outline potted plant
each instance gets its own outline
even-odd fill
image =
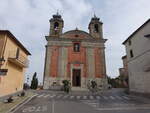
[[[69,93],[70,89],[70,84],[69,80],[64,80],[62,81],[63,85],[63,90],[67,93]]]

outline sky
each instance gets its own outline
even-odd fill
[[[49,21],[53,14],[56,14],[57,9],[61,15],[64,21],[64,32],[70,30],[75,29],[77,26],[79,30],[83,30],[88,32],[88,25],[95,12],[97,18],[98,16],[103,23],[104,38],[109,39],[106,43],[106,57],[107,75],[114,78],[118,76],[119,74],[118,68],[122,67],[122,62],[121,57],[125,55],[125,49],[122,43],[129,36],[140,26],[147,20],[150,18],[150,6],[149,8],[150,0],[0,0],[0,29],[5,30],[10,30],[23,45],[31,52],[32,56],[29,57],[30,63],[29,67],[27,70],[25,80],[28,75],[31,81],[34,72],[37,72],[38,78],[40,82],[42,82],[44,69],[45,47],[46,43],[45,36],[48,35],[50,26]]]

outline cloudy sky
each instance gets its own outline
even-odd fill
[[[121,58],[125,54],[125,50],[122,42],[134,31],[148,19],[150,18],[150,6],[149,8],[150,1],[148,0],[90,0],[0,0],[0,29],[7,29],[11,31],[15,35],[19,41],[23,43],[24,45],[32,54],[29,59],[30,59],[30,66],[27,71],[26,75],[32,76],[34,72],[38,72],[38,78],[42,81],[44,67],[45,47],[46,42],[45,39],[45,35],[48,35],[49,29],[49,20],[56,11],[59,10],[59,12],[62,16],[65,22],[64,31],[74,29],[77,27],[82,30],[88,31],[88,25],[91,18],[95,13],[101,20],[104,24],[104,37],[108,40],[106,44],[107,75],[113,77],[118,76],[118,68],[122,67],[122,63]]]

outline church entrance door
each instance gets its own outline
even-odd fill
[[[81,85],[81,70],[79,69],[73,69],[72,83],[73,86],[76,87],[80,87]]]

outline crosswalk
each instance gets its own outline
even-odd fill
[[[97,108],[99,107],[99,101],[95,100],[81,100],[81,102],[92,107]]]
[[[120,103],[115,102],[117,103],[112,103],[114,104],[107,102],[109,103],[105,103],[104,101],[104,103],[100,101],[96,100],[80,100],[81,102],[89,106],[90,106],[99,111],[108,110],[114,111],[115,110],[127,110],[132,109],[130,110],[135,109],[149,109],[150,107],[149,103],[147,106],[143,105],[145,106],[140,105],[142,106],[138,105],[138,107],[135,103],[131,103],[123,101],[122,103],[118,102]],[[123,96],[123,98],[128,100],[130,98],[127,97],[126,99],[126,96]],[[119,97],[117,96],[116,95],[117,99],[119,99],[121,98],[117,98]],[[110,96],[111,99],[113,96]],[[115,98],[116,97],[112,98],[115,99]]]
[[[48,98],[63,99],[70,99],[85,100],[130,100],[131,98],[129,96],[125,95],[119,96],[115,95],[111,96],[95,95],[72,95],[58,94],[39,94],[38,93],[37,98]]]

